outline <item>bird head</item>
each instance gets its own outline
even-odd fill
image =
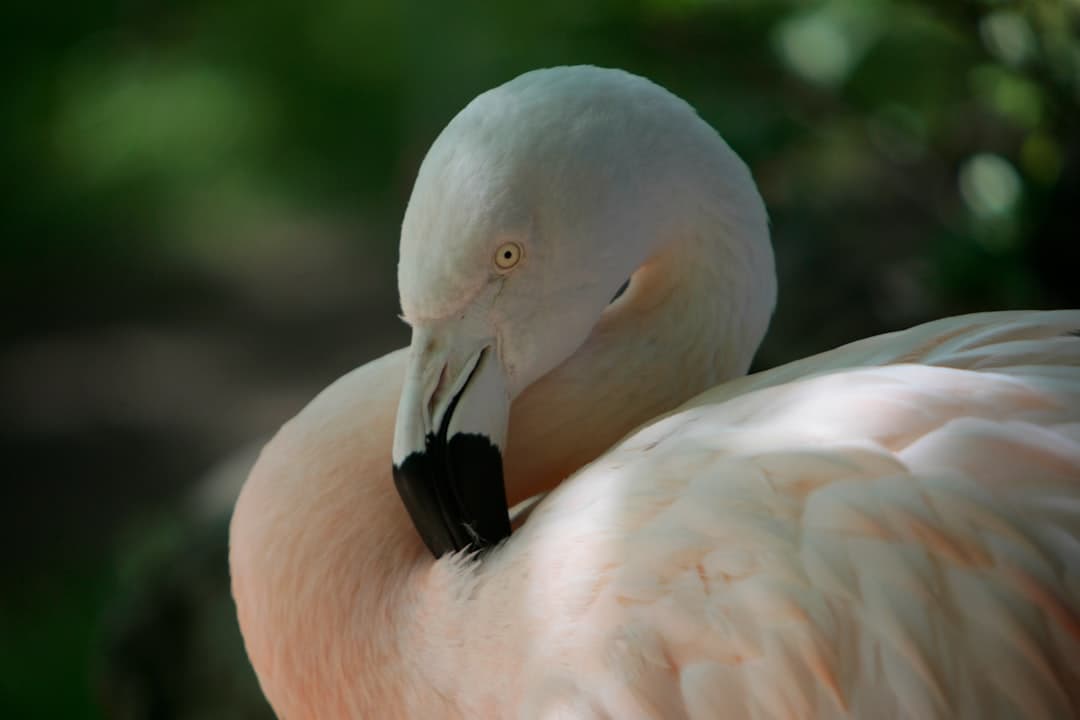
[[[701,217],[698,206],[715,202],[716,188],[703,177],[750,179],[747,169],[717,134],[683,101],[648,80],[620,71],[585,66],[532,71],[477,97],[454,118],[435,141],[421,165],[404,218],[400,240],[399,285],[403,318],[413,327],[407,369],[396,420],[393,454],[395,484],[418,530],[433,554],[490,547],[511,534],[502,465],[511,402],[527,387],[571,356],[584,342],[627,277],[660,250],[660,239],[696,230],[686,225]]]

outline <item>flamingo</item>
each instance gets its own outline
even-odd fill
[[[352,371],[324,390],[265,446],[236,503],[229,540],[232,587],[247,651],[267,698],[281,718],[1066,718],[1080,711],[1080,311],[996,312],[950,318],[864,340],[766,372],[745,375],[774,309],[776,283],[765,208],[746,165],[688,104],[646,79],[613,69],[566,67],[531,71],[472,100],[440,134],[421,165],[401,229],[399,283],[403,318],[412,328],[411,344]],[[506,509],[541,495],[513,518]]]

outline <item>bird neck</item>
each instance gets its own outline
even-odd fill
[[[392,486],[390,449],[396,408],[405,362],[405,351],[398,351],[365,365],[333,383],[281,429],[262,452],[237,501],[230,532],[230,562],[233,594],[248,654],[264,692],[280,718],[339,718],[368,716],[372,707],[389,707],[406,694],[402,685],[410,659],[400,648],[419,586],[415,576],[432,563]]]
[[[583,345],[570,357],[523,392],[512,404],[504,469],[510,505],[547,490],[595,458],[635,428],[718,383],[746,374],[775,308],[776,282],[773,256],[763,203],[752,183],[739,184],[748,190],[742,196],[729,191],[730,205],[718,208],[714,203],[696,203],[696,214],[670,226],[646,252],[647,259],[633,274],[626,292],[607,308]]]

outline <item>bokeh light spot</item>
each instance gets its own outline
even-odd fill
[[[971,157],[962,165],[959,175],[959,185],[962,196],[971,211],[980,218],[998,217],[1007,214],[1014,210],[1019,200],[1021,191],[1021,180],[1016,170],[1008,160],[998,155],[990,153],[981,153]]]
[[[836,86],[846,78],[853,65],[854,54],[851,42],[835,18],[822,10],[810,14],[793,17],[780,24],[775,35],[775,46],[780,56],[793,72],[809,81],[826,86]]]
[[[1007,64],[1015,66],[1020,64],[1033,54],[1035,46],[1035,39],[1030,25],[1021,13],[1011,10],[1003,10],[988,14],[979,22],[979,33],[986,48],[995,56]]]

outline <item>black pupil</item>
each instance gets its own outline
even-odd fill
[[[505,252],[504,250],[504,258],[509,260],[512,256],[512,252],[510,250],[506,250]]]

